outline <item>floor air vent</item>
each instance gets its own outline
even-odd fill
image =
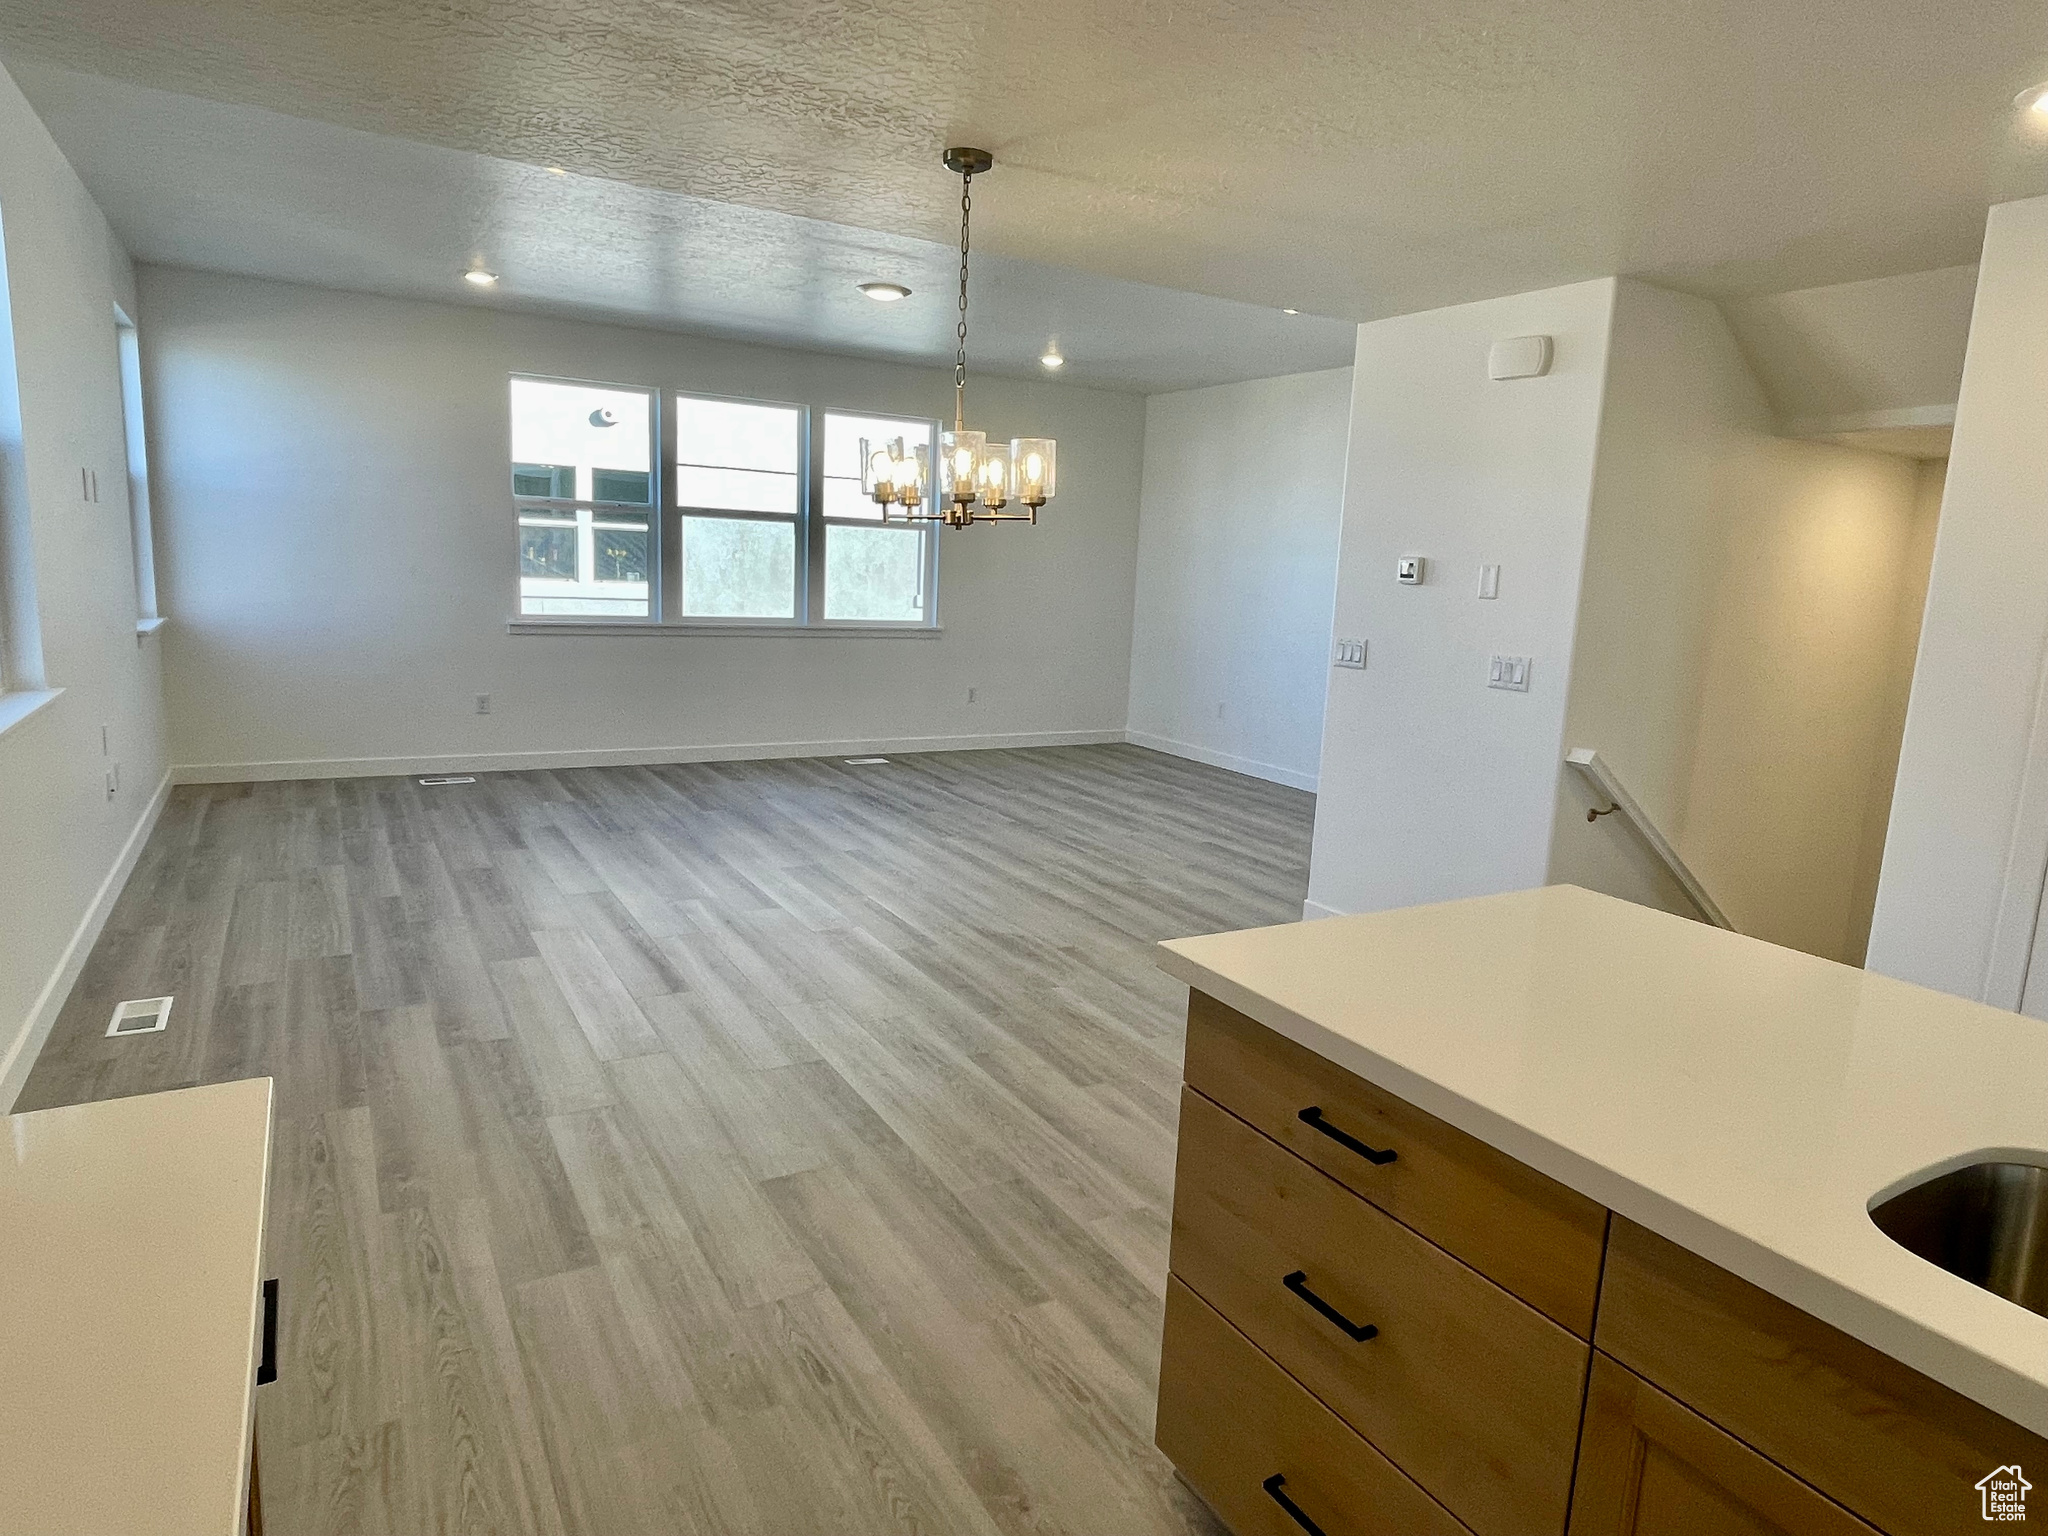
[[[166,1028],[173,1001],[171,996],[125,1001],[116,1005],[106,1035],[110,1037],[162,1031]]]
[[[855,757],[842,760],[844,764],[850,766],[863,766],[884,765],[889,763],[891,759],[881,756],[871,756],[867,757]]]
[[[417,784],[428,787],[473,784],[477,781],[475,775],[431,775],[418,778]]]

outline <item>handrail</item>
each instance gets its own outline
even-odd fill
[[[1571,750],[1564,759],[1610,801],[1609,811],[1589,811],[1589,820],[1619,809],[1706,919],[1716,927],[1735,932],[1735,926],[1633,796],[1627,790],[1595,749],[1581,748]]]

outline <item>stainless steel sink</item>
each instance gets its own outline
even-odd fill
[[[1902,1192],[1874,1207],[1870,1214],[1878,1227],[1908,1250],[1958,1276],[2037,1313],[2048,1316],[2048,1168],[2013,1162],[1984,1162],[1963,1167]]]

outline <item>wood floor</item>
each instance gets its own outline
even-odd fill
[[[1092,1536],[1220,1530],[1150,1444],[1185,992],[1152,966],[1153,940],[1299,917],[1313,800],[1307,795],[1127,746],[915,756],[864,769],[829,760],[504,774],[440,790],[389,778],[177,790],[16,1108],[31,1108],[261,1074],[277,1079],[268,1254],[283,1293],[279,1380],[258,1392],[263,1487],[272,1535],[455,1532],[791,1536],[1028,1532]],[[114,1000],[175,993],[165,1035],[102,1039]]]

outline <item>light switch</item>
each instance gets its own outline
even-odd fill
[[[1499,564],[1482,564],[1479,569],[1477,588],[1477,597],[1484,600],[1497,599],[1500,568]]]
[[[1333,666],[1356,669],[1364,669],[1366,665],[1366,641],[1362,639],[1351,639],[1339,638],[1334,642]]]
[[[1531,658],[1524,656],[1511,656],[1495,653],[1490,657],[1488,683],[1490,688],[1512,691],[1528,692],[1531,664]]]

